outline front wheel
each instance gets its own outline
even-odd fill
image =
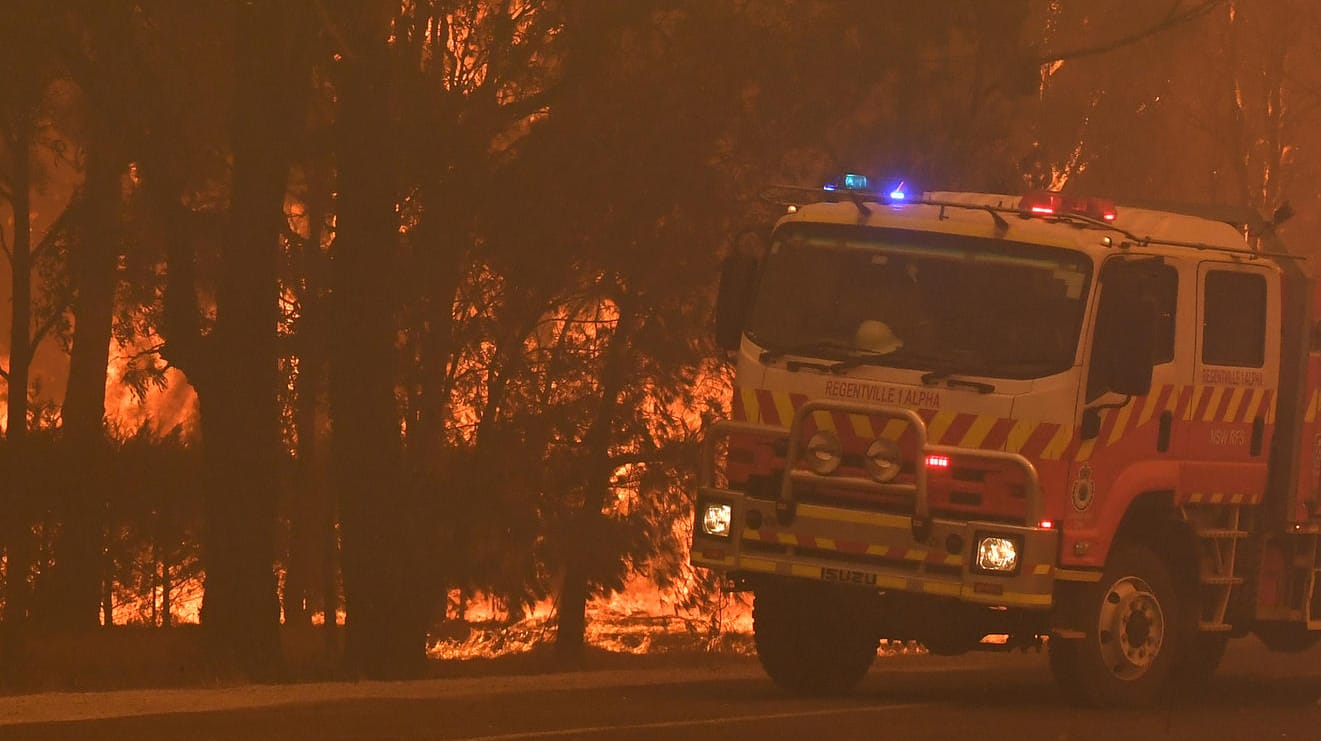
[[[876,595],[843,587],[809,584],[770,583],[756,589],[753,615],[755,644],[760,661],[772,680],[789,691],[805,695],[832,695],[848,691],[865,676],[876,656],[879,640],[875,619]]]
[[[1116,544],[1100,581],[1080,591],[1076,612],[1084,638],[1050,641],[1051,667],[1063,690],[1095,706],[1138,706],[1155,701],[1167,683],[1178,646],[1179,606],[1170,576],[1161,559],[1146,547],[1130,544]]]

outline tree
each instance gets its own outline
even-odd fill
[[[132,36],[128,7],[92,4],[85,7],[80,27],[86,29],[86,48],[68,55],[85,102],[83,132],[86,175],[79,199],[78,239],[69,259],[74,295],[72,310],[74,322],[69,375],[62,412],[62,451],[69,464],[62,498],[60,535],[56,545],[48,614],[43,617],[47,628],[86,629],[98,626],[101,599],[103,526],[106,507],[103,485],[108,463],[104,429],[106,376],[115,304],[118,258],[122,255],[124,198],[122,180],[127,175],[129,155],[124,146],[124,132],[139,130],[124,101],[139,99],[122,41]]]
[[[395,181],[391,171],[391,83],[389,47],[391,4],[385,1],[338,6],[334,20],[341,46],[333,78],[338,100],[336,132],[339,193],[332,267],[330,391],[333,463],[342,527],[342,565],[346,614],[346,661],[352,670],[377,679],[419,672],[425,656],[425,607],[414,595],[411,580],[419,565],[408,487],[402,485],[400,423],[395,400],[395,301],[391,284],[393,255],[398,245]]]
[[[198,386],[202,409],[206,477],[205,592],[201,620],[216,653],[252,675],[267,676],[279,665],[279,609],[274,571],[276,508],[281,445],[277,355],[279,240],[286,227],[283,210],[293,142],[310,84],[311,11],[297,3],[274,4],[259,3],[235,7],[235,77],[232,142],[234,160],[228,225],[216,299],[216,321],[207,374]]]
[[[0,545],[4,545],[7,565],[3,628],[0,632],[0,668],[10,680],[22,672],[24,639],[32,605],[31,568],[37,551],[31,527],[37,517],[36,466],[32,464],[29,434],[29,403],[31,363],[37,346],[61,320],[66,307],[57,286],[48,286],[45,297],[34,279],[43,262],[50,259],[64,236],[63,220],[56,220],[39,240],[33,220],[33,194],[41,192],[39,175],[51,162],[47,155],[55,153],[51,129],[52,78],[57,65],[49,53],[60,25],[60,14],[36,2],[20,2],[9,8],[10,21],[0,27],[0,71],[8,82],[0,93],[0,198],[7,204],[12,226],[8,231],[0,224],[0,244],[10,266],[12,309],[8,338],[9,358],[0,375],[6,382],[7,419],[5,445],[7,483],[0,504],[6,514],[0,534]]]

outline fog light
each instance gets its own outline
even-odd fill
[[[1016,572],[1019,566],[1019,544],[1016,539],[1010,537],[994,535],[978,536],[977,542],[975,566],[979,570],[992,573],[1009,574]]]
[[[724,504],[707,504],[702,516],[702,530],[707,535],[719,537],[728,537],[731,531],[732,515],[732,509],[730,505]]]
[[[809,440],[806,447],[806,462],[815,473],[822,475],[827,475],[834,472],[840,465],[842,458],[842,445],[837,435],[830,431],[820,430],[814,434]]]
[[[882,484],[891,481],[900,473],[902,466],[902,458],[900,450],[896,443],[886,438],[878,438],[871,443],[865,454],[865,464],[873,479]]]

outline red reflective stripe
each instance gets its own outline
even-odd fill
[[[1014,421],[1003,418],[998,418],[995,422],[980,446],[980,448],[990,450],[999,450],[1003,448],[1008,436],[1014,425]]]
[[[731,419],[738,421],[747,421],[748,417],[740,387],[735,387],[733,391],[731,409]]]
[[[1054,437],[1060,425],[1052,423],[1040,423],[1031,433],[1019,452],[1023,456],[1031,459],[1040,457],[1042,452]]]
[[[779,411],[775,404],[774,394],[770,391],[762,389],[758,389],[756,394],[762,422],[766,424],[774,425],[778,426],[782,425],[779,416]]]

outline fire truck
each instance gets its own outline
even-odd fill
[[[869,671],[881,640],[917,641],[934,654],[1046,645],[1053,675],[1070,696],[1095,705],[1137,705],[1209,679],[1231,638],[1255,634],[1271,650],[1301,652],[1320,638],[1321,430],[1317,426],[1321,356],[1314,343],[1318,304],[1312,282],[1274,233],[1287,214],[1122,203],[1044,191],[1021,196],[879,188],[852,174],[824,189],[785,189],[786,213],[754,251],[726,259],[717,300],[716,336],[736,364],[731,418],[708,425],[695,501],[691,563],[717,572],[729,588],[752,592],[755,646],[768,676],[789,691],[813,695],[848,691]]]

